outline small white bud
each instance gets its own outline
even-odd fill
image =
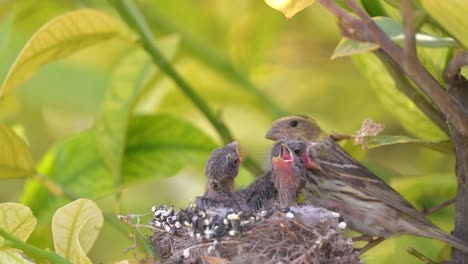
[[[251,223],[250,220],[244,220],[240,222],[241,227],[242,226],[247,225]]]
[[[286,217],[291,218],[291,219],[294,218],[294,213],[290,212],[289,211],[286,215]]]
[[[178,222],[174,222],[176,223],[174,224],[177,229],[178,227],[178,229],[182,227],[182,224],[181,223],[177,221]]]
[[[225,225],[229,225],[227,224],[229,223],[227,219],[224,219],[223,222]]]
[[[233,213],[228,215],[227,214],[227,219],[231,221],[234,220],[240,220],[240,218],[238,214]]]
[[[187,227],[191,227],[191,223],[187,221],[184,221],[184,225]]]
[[[212,245],[210,246],[209,246],[207,250],[209,254],[211,254],[215,252],[216,251],[216,247]]]
[[[209,219],[205,219],[204,221],[204,225],[209,225],[210,224],[210,220]]]
[[[235,230],[230,230],[229,233],[230,236],[233,236],[237,235],[238,232]]]
[[[336,219],[340,217],[340,214],[336,212],[331,212],[331,216],[334,218],[336,218]]]
[[[269,213],[265,210],[261,211],[261,216],[265,216]]]
[[[188,248],[183,251],[183,255],[185,259],[189,258],[190,254],[190,250]]]
[[[161,227],[162,224],[160,223],[162,222],[156,221],[155,222],[156,227]]]
[[[170,232],[171,230],[170,226],[166,225],[164,227],[167,232]]]
[[[158,208],[157,206],[153,206],[152,208],[152,212],[155,213]]]
[[[341,222],[338,224],[338,228],[343,229],[341,230],[346,229],[347,225],[345,222]]]

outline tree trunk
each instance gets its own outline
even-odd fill
[[[461,136],[457,131],[453,131],[452,140],[456,156],[457,191],[455,218],[455,228],[453,232],[453,235],[465,241],[468,241],[468,137]],[[452,257],[453,263],[468,263],[468,254],[467,254],[454,248],[452,250]]]

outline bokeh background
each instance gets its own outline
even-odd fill
[[[330,60],[331,55],[340,38],[334,18],[319,5],[313,5],[287,21],[282,14],[258,0],[213,0],[147,1],[136,1],[150,22],[156,38],[189,36],[201,43],[203,47],[232,62],[237,70],[243,73],[273,102],[286,112],[308,115],[316,119],[326,131],[353,134],[367,117],[385,125],[384,135],[411,135],[403,127],[392,106],[388,106],[349,58]],[[112,40],[87,49],[57,62],[47,65],[19,88],[14,95],[0,100],[0,122],[11,126],[27,139],[36,161],[40,161],[50,147],[92,126],[115,65],[129,50],[128,44]],[[275,117],[253,94],[211,65],[208,58],[195,54],[190,44],[180,40],[172,64],[223,119],[241,145],[243,153],[247,153],[264,166],[268,166],[267,155],[272,143],[263,138]],[[396,145],[364,151],[349,144],[346,148],[419,208],[430,207],[453,197],[455,192],[454,156],[411,145]],[[32,34],[49,20],[68,11],[84,8],[95,8],[119,18],[108,2],[99,0],[53,0],[49,1],[17,0],[0,0],[0,80],[4,79],[15,58]],[[153,205],[173,205],[178,208],[185,206],[204,190],[203,164],[186,164],[186,168],[175,176],[147,181],[124,189],[122,203],[125,212],[147,213]],[[162,75],[140,100],[140,108],[147,112],[166,113],[189,120],[220,143],[216,133],[203,116],[166,76]],[[436,260],[448,255],[448,248],[441,243],[427,239],[404,236],[386,241],[366,254],[363,259],[368,263],[419,263],[419,260],[406,253],[405,246],[413,246]],[[122,252],[132,243],[110,226],[106,224],[90,256],[94,263],[108,263],[132,257],[132,253]],[[0,202],[20,202],[25,180],[3,180],[0,185]],[[428,217],[447,232],[453,227],[453,206]],[[255,177],[243,169],[236,186],[245,186]],[[42,247],[51,247],[50,240],[32,236],[31,242]],[[113,200],[109,197],[98,201],[101,207],[110,208]]]

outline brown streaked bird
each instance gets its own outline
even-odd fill
[[[307,177],[306,184],[301,193],[311,203],[339,213],[344,217],[350,228],[367,236],[388,238],[395,235],[406,234],[438,239],[447,243],[458,249],[468,253],[468,244],[461,240],[442,231],[425,217],[401,195],[372,172],[353,158],[328,136],[320,128],[315,121],[305,116],[296,115],[282,118],[274,122],[272,127],[266,134],[266,138],[273,140],[286,139],[296,139],[306,141],[301,147],[291,149],[302,159],[307,170]]]
[[[278,156],[272,157],[272,180],[275,188],[278,194],[277,201],[281,207],[285,207],[297,205],[297,197],[300,191],[305,184],[306,171],[300,159],[289,149],[285,143],[281,143]]]
[[[195,203],[197,207],[205,209],[224,207],[240,209],[241,207],[239,198],[234,191],[234,180],[238,173],[241,160],[238,149],[238,144],[236,141],[228,144],[224,147],[213,150],[205,166],[205,173],[208,179],[206,190],[204,195],[196,198]]]

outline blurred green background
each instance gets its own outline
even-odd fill
[[[340,38],[334,17],[318,5],[314,5],[287,21],[282,14],[268,7],[263,1],[241,0],[136,1],[152,26],[156,39],[170,35],[180,38],[173,64],[182,75],[223,119],[241,145],[242,149],[266,168],[270,142],[263,138],[275,116],[244,88],[210,65],[205,58],[196,55],[190,45],[183,41],[183,36],[201,40],[203,48],[214,51],[229,60],[269,98],[286,112],[308,115],[316,119],[327,132],[354,134],[366,117],[385,124],[384,135],[411,135],[406,131],[390,106],[386,105],[349,58],[329,60]],[[37,163],[51,146],[92,126],[98,112],[111,75],[118,61],[129,52],[129,45],[114,39],[87,49],[43,68],[12,95],[0,100],[0,122],[11,126],[26,139]],[[395,145],[371,150],[365,153],[363,162],[394,187],[419,208],[430,207],[453,197],[455,192],[454,161],[453,156],[412,145]],[[0,80],[4,79],[15,58],[33,33],[52,18],[65,12],[87,7],[101,10],[117,18],[117,14],[105,0],[54,0],[48,1],[0,0]],[[147,181],[125,188],[122,199],[123,213],[147,213],[153,205],[167,204],[182,208],[204,191],[203,163],[192,163],[175,176]],[[153,86],[143,94],[136,109],[145,113],[168,113],[190,121],[220,143],[216,133],[203,116],[166,76],[160,75]],[[448,255],[448,248],[441,243],[427,239],[404,236],[386,241],[365,255],[364,260],[368,263],[419,263],[419,260],[406,253],[405,246],[413,246],[435,260]],[[122,252],[132,242],[106,224],[90,256],[94,263],[108,263],[132,257],[132,253]],[[0,186],[0,202],[20,202],[25,180],[3,180]],[[453,206],[432,215],[430,219],[447,231],[453,227]],[[236,186],[246,186],[254,177],[243,169]],[[32,236],[31,242],[41,247],[51,247],[49,239]],[[98,201],[101,208],[112,208],[112,196]],[[362,151],[359,147],[347,146],[350,152],[361,157]]]

